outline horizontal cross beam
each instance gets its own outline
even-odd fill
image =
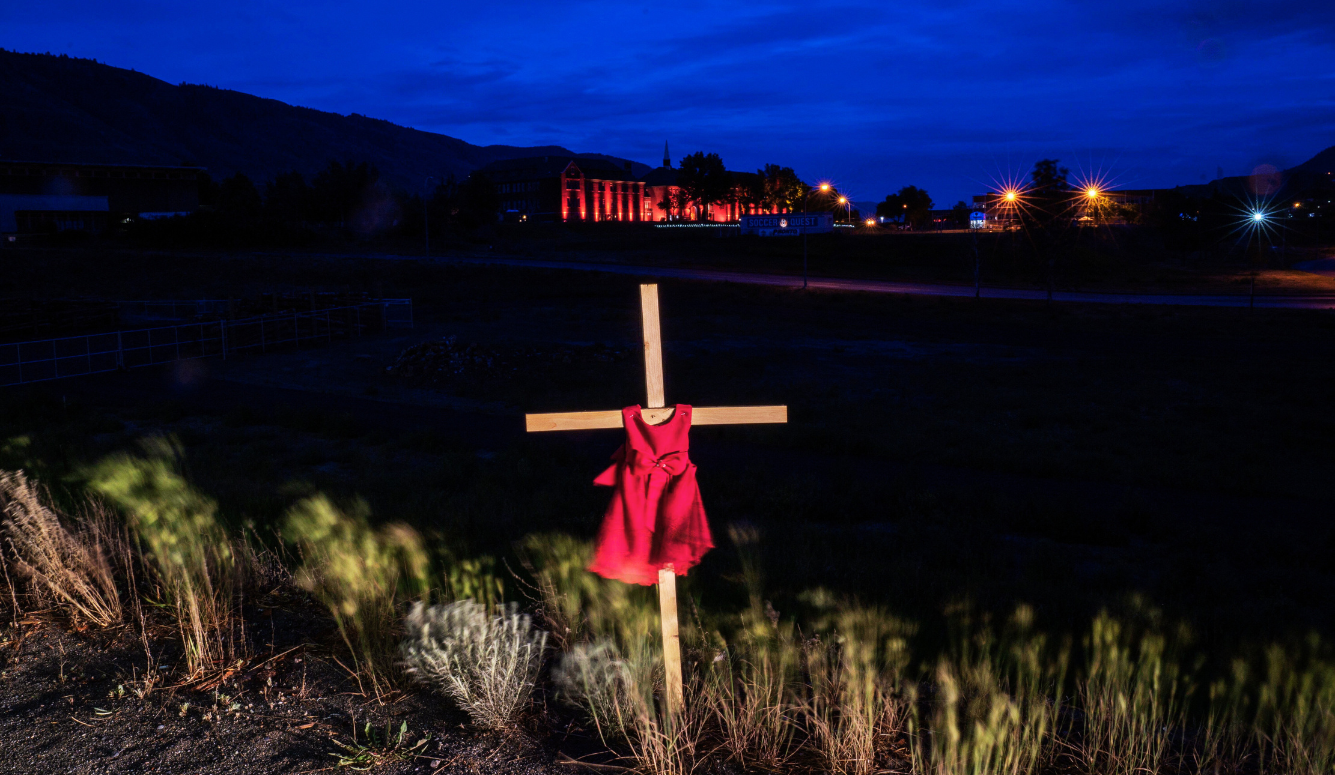
[[[525,415],[527,432],[533,432],[622,428],[624,424],[622,412],[618,410],[603,411],[565,412]],[[787,423],[787,406],[705,407],[692,407],[691,426],[710,425],[776,423]],[[649,410],[644,410],[645,417],[652,423],[656,419]],[[664,420],[672,414],[669,410],[659,421]]]

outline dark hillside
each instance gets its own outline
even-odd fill
[[[1207,184],[1180,186],[1181,190],[1191,196],[1206,197],[1212,196],[1216,190],[1248,200],[1258,199],[1265,200],[1275,197],[1283,198],[1292,193],[1300,193],[1313,187],[1331,185],[1335,162],[1335,145],[1320,152],[1307,161],[1293,167],[1269,174],[1222,177]]]
[[[172,85],[148,75],[84,59],[0,51],[0,84],[4,84],[4,110],[0,112],[0,159],[98,163],[206,166],[215,180],[241,171],[255,180],[266,180],[280,172],[296,170],[309,175],[325,167],[329,159],[367,161],[377,166],[386,182],[410,190],[420,190],[427,175],[460,177],[494,160],[546,154],[572,154],[562,147],[475,146],[457,138],[412,129],[357,114],[342,116],[229,90],[190,84]],[[636,162],[637,175],[650,168]]]
[[[1332,175],[1335,171],[1335,146],[1331,146],[1320,152],[1307,161],[1292,168],[1289,172],[1301,171],[1323,175]]]

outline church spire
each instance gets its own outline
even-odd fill
[[[671,163],[669,151],[668,147],[668,143],[669,142],[665,141],[664,157],[663,162],[663,166],[666,168],[671,168]]]

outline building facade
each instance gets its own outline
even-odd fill
[[[695,214],[690,206],[682,206],[677,171],[665,155],[663,166],[636,178],[629,162],[621,165],[602,159],[567,156],[542,156],[492,162],[478,170],[496,186],[505,220],[521,221],[596,222],[606,221],[647,222],[694,220]],[[727,202],[710,205],[703,214],[702,220],[721,223],[736,222],[742,214],[765,214],[763,209],[743,205],[741,190],[746,177],[755,173],[732,173],[737,186]]]
[[[542,156],[492,162],[480,169],[496,187],[502,203],[502,211],[509,217],[520,220],[574,222],[585,221],[642,221],[651,219],[645,204],[645,184],[635,178],[628,162],[623,167],[606,160],[565,156]]]

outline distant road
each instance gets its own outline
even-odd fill
[[[801,276],[700,269],[644,266],[589,262],[478,256],[446,256],[420,257],[378,254],[371,256],[349,256],[433,261],[452,264],[488,265],[597,272],[652,277],[738,283],[796,288],[803,286]],[[1217,307],[1248,307],[1251,301],[1247,294],[1227,295],[1106,293],[1070,291],[1056,291],[1052,297],[1057,302]],[[807,284],[813,289],[953,297],[974,297],[974,286],[812,277]],[[1256,295],[1253,306],[1260,308],[1335,310],[1335,296],[1274,296]],[[992,288],[982,287],[981,298],[1045,301],[1048,293],[1042,290]]]

